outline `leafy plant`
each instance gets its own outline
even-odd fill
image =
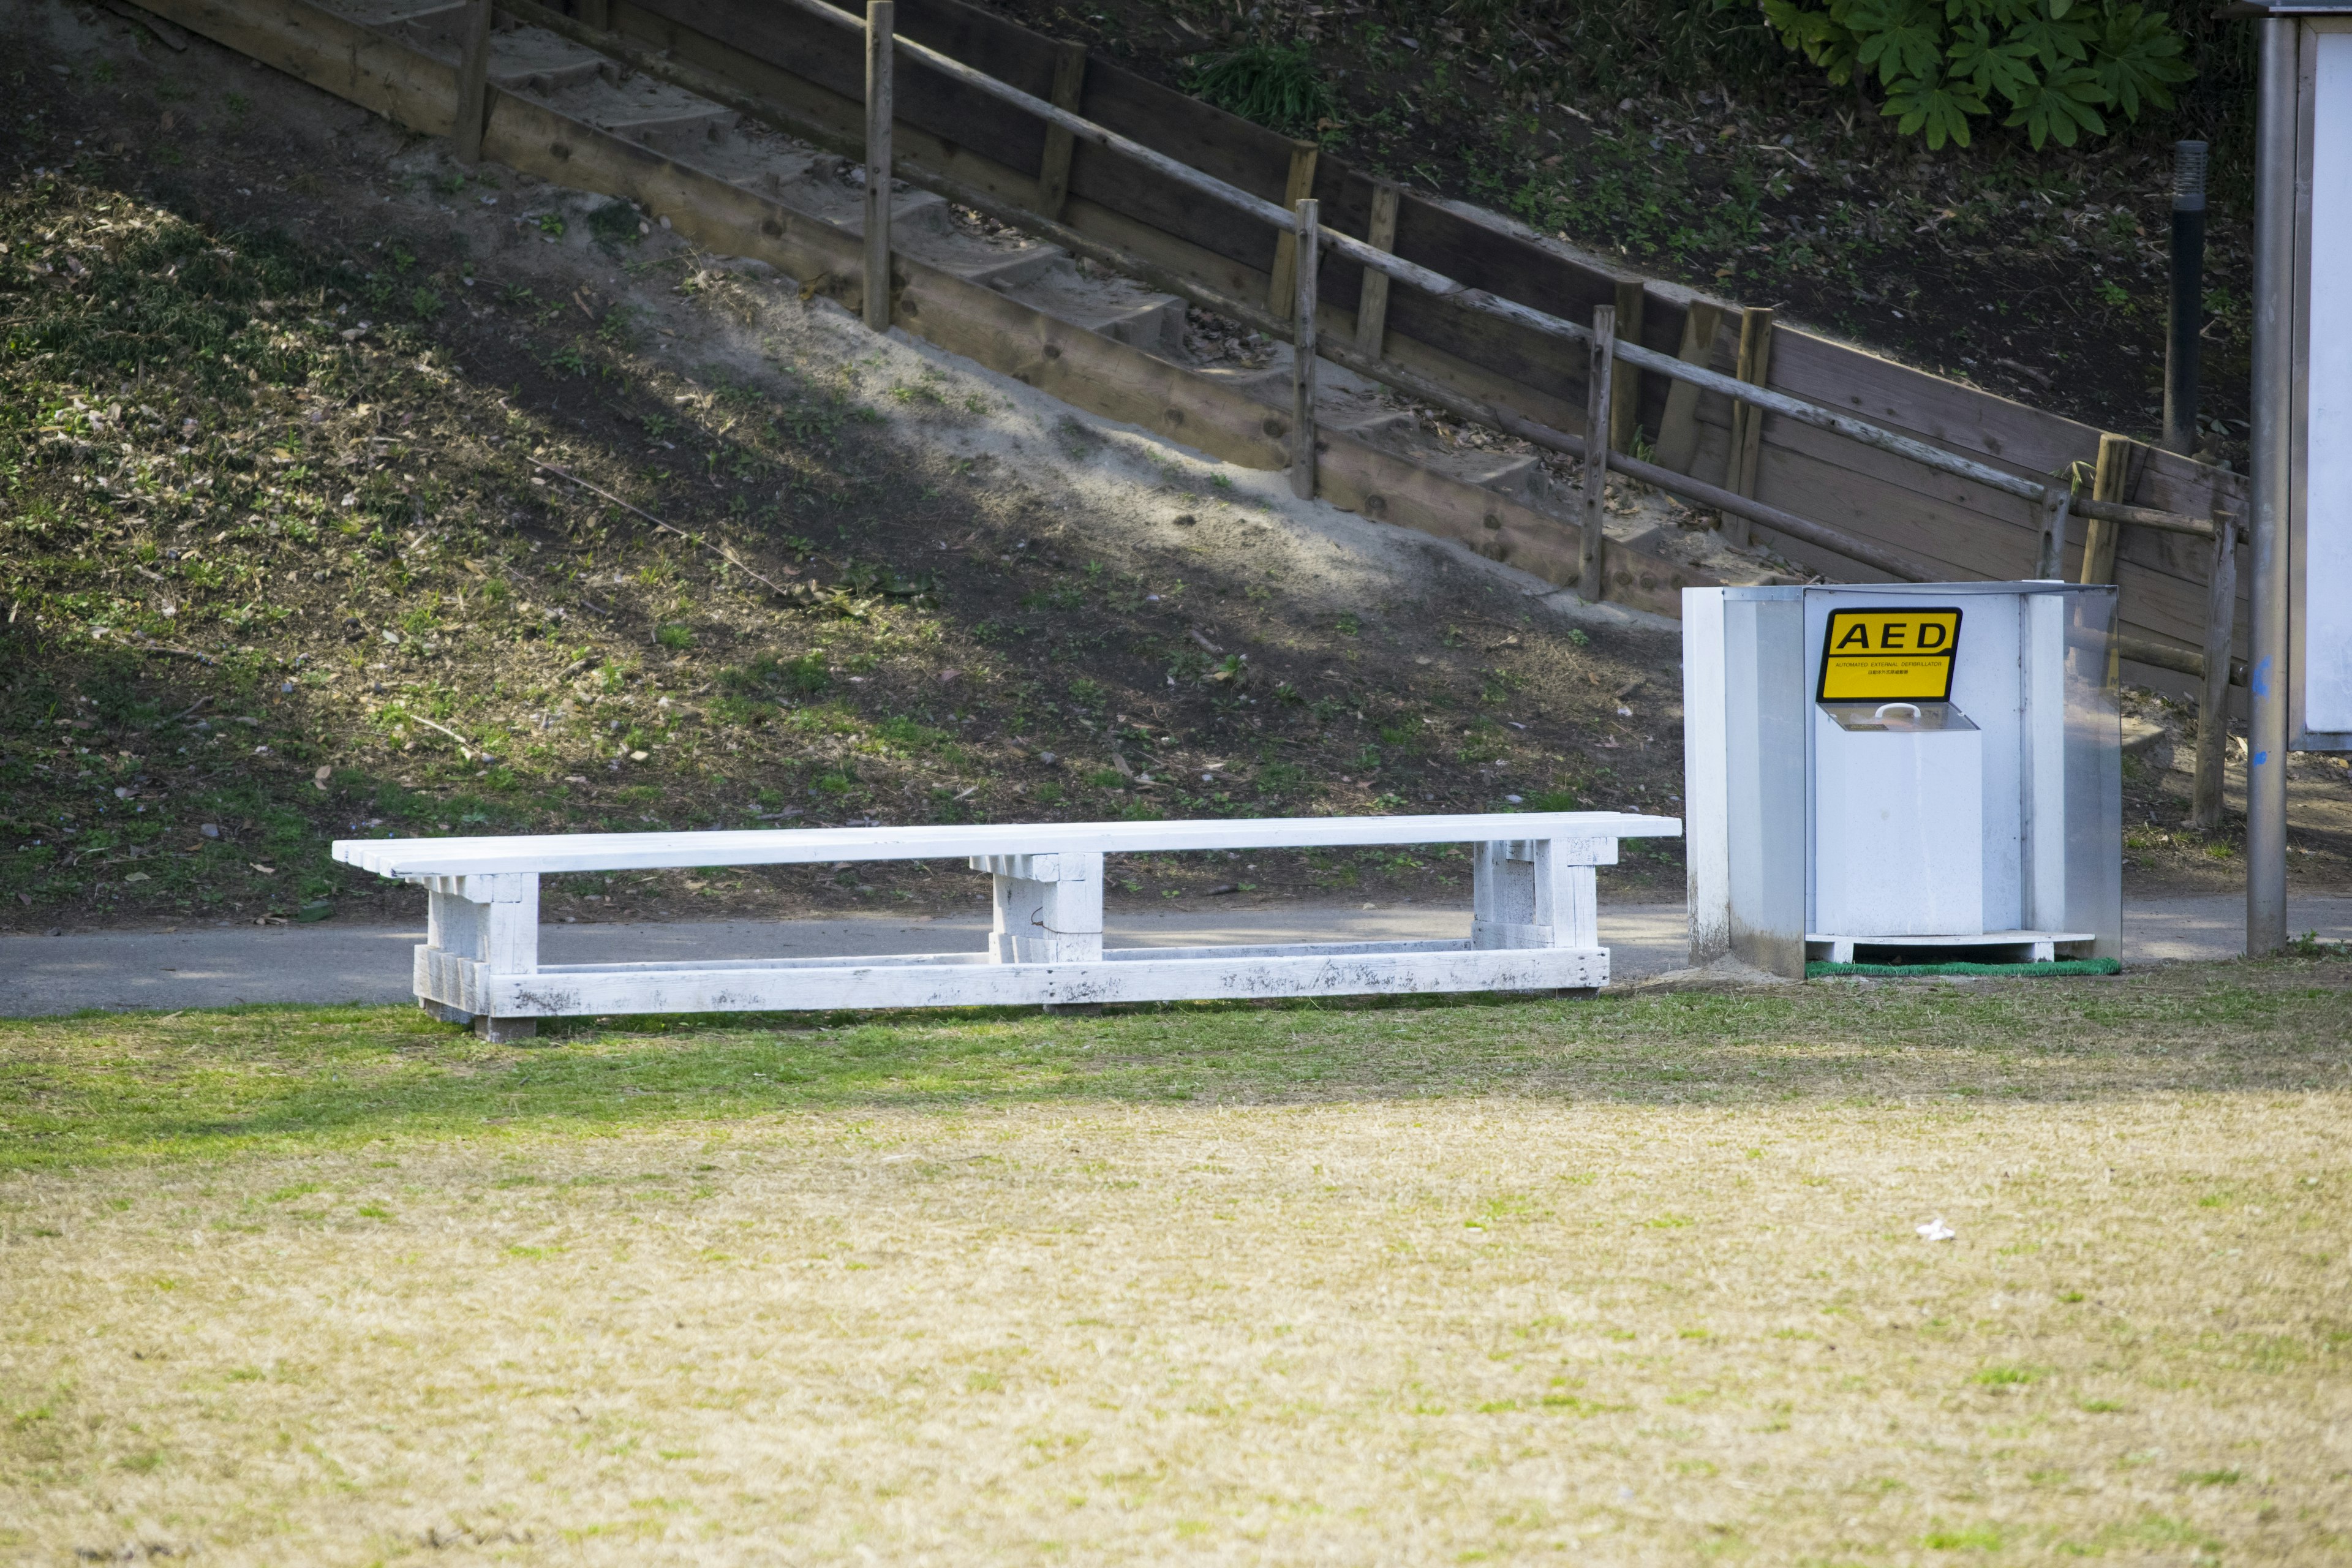
[[[1307,782],[1306,769],[1299,764],[1286,763],[1269,763],[1259,772],[1257,783],[1264,794],[1277,797],[1296,793],[1303,789]]]
[[[924,724],[907,715],[891,715],[884,718],[875,727],[875,734],[888,745],[908,752],[924,752],[936,748],[950,738],[945,731]]]
[[[640,237],[640,226],[643,221],[637,208],[627,201],[614,200],[604,205],[590,213],[587,220],[591,232],[599,243],[609,248],[636,243]]]
[[[926,600],[936,592],[936,580],[928,574],[902,573],[887,565],[852,559],[845,563],[840,575],[840,584],[845,590],[854,594]]]
[[[1307,46],[1255,43],[1197,62],[1185,83],[1188,90],[1212,103],[1266,127],[1290,135],[1310,135],[1337,124],[1339,106],[1329,81]]]
[[[2008,110],[2003,126],[2022,129],[2036,150],[2052,140],[2072,147],[2082,134],[2106,134],[2111,115],[2136,121],[2145,107],[2171,108],[2171,86],[2194,76],[2168,14],[2123,0],[1759,0],[1765,16],[1788,47],[1800,51],[1840,86],[1874,74],[1885,95],[1881,114],[1895,119],[1903,134],[1922,134],[1931,149],[1970,143],[1972,121]]]
[[[784,696],[797,698],[812,697],[824,690],[831,681],[824,655],[812,651],[789,659],[764,654],[747,666],[730,667],[719,672],[717,684],[726,695],[741,698]]]

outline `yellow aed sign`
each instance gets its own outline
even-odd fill
[[[1830,615],[1825,634],[1817,701],[1948,701],[1962,616],[1958,607],[1835,609]]]

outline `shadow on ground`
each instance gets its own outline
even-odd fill
[[[1274,1005],[1184,1005],[1054,1016],[1024,1011],[563,1021],[530,1047],[490,1047],[404,1008],[268,1008],[0,1023],[0,1100],[10,1131],[5,1163],[20,1166],[226,1153],[247,1146],[627,1128],[800,1112],[897,1109],[958,1114],[1023,1101],[1253,1104],[1493,1095],[1668,1106],[1949,1099],[1957,1114],[2003,1102],[2342,1089],[2347,1084],[2352,960],[2332,956],[2182,966],[2116,980],[1855,984],[1605,996],[1600,999],[1439,998]]]

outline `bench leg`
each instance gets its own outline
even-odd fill
[[[1102,855],[1097,851],[972,857],[971,868],[991,872],[993,879],[993,917],[989,952],[994,963],[1097,963],[1102,957]]]
[[[446,1022],[471,1023],[486,1040],[499,1041],[529,1037],[536,1031],[533,1018],[493,1018],[486,1011],[493,978],[538,973],[539,879],[534,873],[419,878],[428,891],[428,939],[414,953],[414,987],[421,1005]]]
[[[1557,947],[1587,950],[1598,948],[1596,866],[1616,862],[1614,839],[1534,839],[1488,842],[1476,846],[1474,857],[1474,914],[1471,946],[1483,949]]]

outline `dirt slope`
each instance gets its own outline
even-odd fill
[[[1674,809],[1680,779],[1673,628],[1540,595],[1547,585],[1441,542],[1289,499],[1278,479],[1211,463],[862,329],[785,281],[696,254],[625,206],[445,162],[441,149],[204,43],[175,52],[113,17],[43,5],[16,13],[21,109],[0,144],[0,306],[9,323],[0,562],[8,600],[0,741],[9,821],[0,861],[4,929],[407,912],[414,895],[365,883],[325,861],[327,839],[367,832],[1474,809],[1514,804]],[[551,918],[964,904],[977,881],[955,868],[568,879],[548,890]],[[1113,868],[1117,897],[1462,896],[1466,868],[1453,852],[1159,858]],[[1620,894],[1678,896],[1679,856],[1672,847],[1611,874]]]

